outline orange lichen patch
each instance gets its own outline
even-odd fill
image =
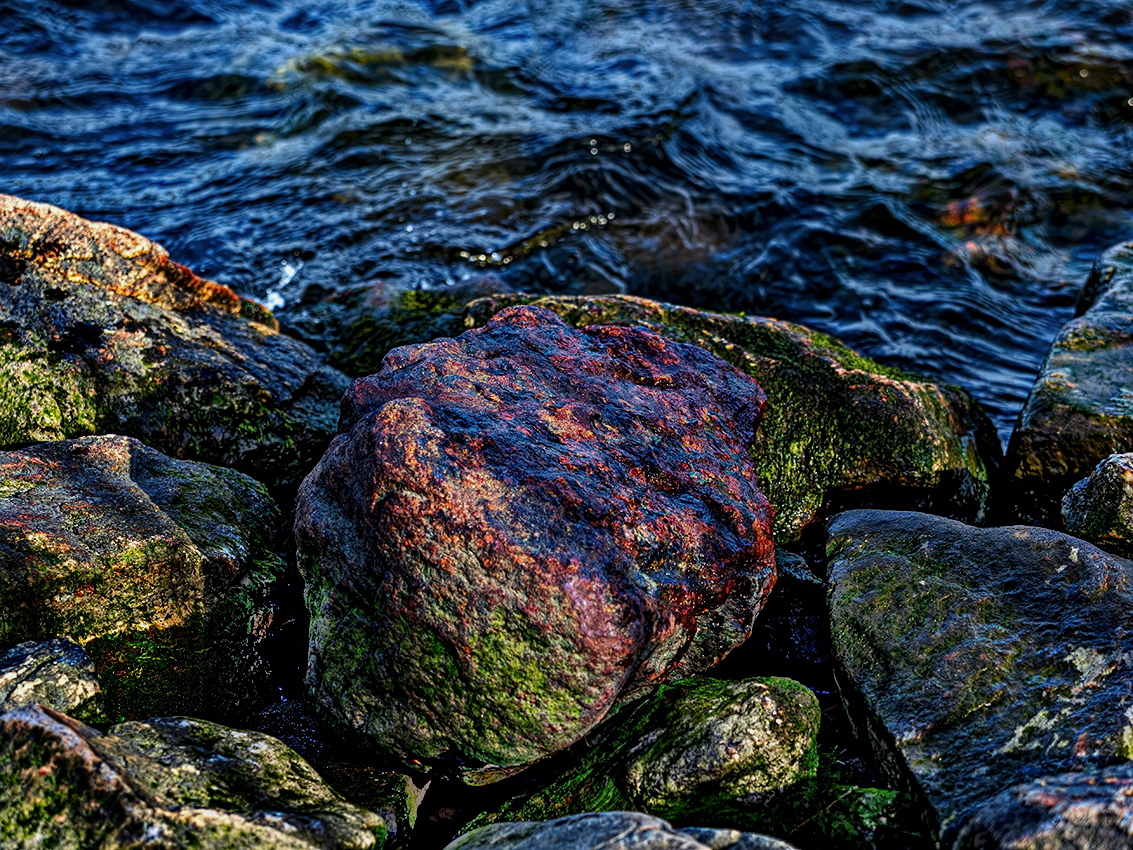
[[[189,268],[170,260],[164,248],[141,235],[115,225],[87,220],[53,206],[0,194],[0,248],[11,274],[19,276],[31,265],[42,278],[96,286],[169,309],[179,310],[196,309],[207,306],[237,315],[241,312],[241,299],[228,287],[195,275]]]

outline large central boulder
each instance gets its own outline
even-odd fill
[[[757,486],[746,450],[766,397],[753,380],[709,353],[633,327],[594,327],[576,330],[542,308],[515,307],[459,338],[395,349],[379,374],[355,382],[343,399],[339,435],[300,491],[295,535],[312,618],[308,686],[314,699],[331,721],[408,760],[451,756],[496,765],[523,765],[573,743],[599,722],[615,704],[674,674],[690,675],[707,668],[744,639],[775,578],[770,508]]]

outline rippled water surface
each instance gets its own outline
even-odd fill
[[[627,291],[705,307],[775,315],[823,328],[870,355],[969,387],[988,407],[1005,437],[1055,330],[1070,315],[1076,290],[1097,251],[1132,232],[1133,4],[1097,0],[848,2],[828,0],[420,0],[416,2],[238,2],[234,0],[0,0],[0,190],[131,227],[161,241],[181,262],[288,312],[319,293],[362,281],[391,278],[430,288],[491,271],[517,288],[559,292]]]

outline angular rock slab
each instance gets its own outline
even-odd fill
[[[961,830],[955,846],[957,850],[1047,850],[1126,850],[1133,845],[1133,766],[1121,765],[1103,770],[1064,774],[1045,778],[1021,785],[1004,792],[980,808]]]
[[[384,820],[339,798],[300,757],[271,736],[228,729],[202,721],[174,718],[120,725],[104,735],[46,707],[29,706],[0,715],[0,835],[6,847],[52,847],[66,850],[193,847],[209,850],[244,848],[367,850],[384,846],[386,834]]]
[[[267,674],[254,648],[270,621],[271,611],[263,603],[265,590],[282,565],[268,547],[278,512],[262,484],[234,470],[169,458],[128,437],[107,436],[48,443],[0,454],[0,645],[24,639],[43,640],[62,633],[81,643],[96,664],[112,718],[173,712],[234,714],[247,708]]]
[[[671,343],[645,330],[622,328],[571,329],[550,311],[525,307],[504,311],[485,327],[452,340],[395,349],[378,375],[355,382],[343,400],[339,436],[300,489],[295,535],[312,619],[308,684],[314,701],[333,721],[406,759],[429,759],[449,754],[497,765],[524,765],[579,740],[618,702],[671,675],[691,675],[713,664],[744,638],[775,577],[769,506],[757,488],[745,449],[765,399],[756,382],[699,348]]]
[[[70,639],[61,637],[41,642],[24,642],[0,653],[0,714],[24,706],[38,703],[82,719],[99,720],[102,714],[102,691],[96,676],[95,665],[79,645]]]
[[[279,334],[273,316],[261,307],[169,260],[162,247],[121,227],[89,221],[53,207],[0,194],[0,448],[102,433],[118,433],[136,437],[170,455],[235,467],[273,485],[293,487],[313,465],[333,435],[337,403],[348,382],[344,375],[326,367],[309,346]]]
[[[1133,556],[1133,454],[1115,454],[1103,459],[1088,477],[1077,483],[1065,496],[1062,503],[1062,516],[1064,527],[1068,533],[1093,543],[1101,548],[1127,558]]]
[[[605,812],[580,814],[543,822],[516,822],[495,824],[477,829],[453,841],[443,850],[568,850],[794,850],[793,845],[765,836],[728,830],[702,829],[677,830],[663,820],[637,812]]]
[[[944,836],[949,840],[978,803],[1027,778],[1130,759],[1133,753],[1133,564],[1065,534],[1034,527],[976,528],[938,517],[908,512],[851,511],[829,520],[832,633],[844,676],[865,699],[864,729],[892,782],[918,784],[940,818]]]
[[[1078,303],[1078,317],[1061,327],[1040,370],[1009,443],[1005,464],[1004,492],[1014,495],[1013,516],[1024,522],[1058,527],[1062,495],[1108,455],[1133,451],[1133,388],[1128,377],[1133,373],[1133,242],[1115,246],[1098,256]]]
[[[1003,454],[991,420],[969,393],[957,387],[935,384],[864,358],[831,337],[799,325],[768,318],[712,313],[628,296],[497,296],[470,303],[465,315],[466,326],[482,325],[494,312],[518,302],[531,302],[556,312],[572,325],[633,325],[645,327],[669,339],[701,346],[758,380],[769,400],[751,447],[760,486],[775,510],[775,535],[780,544],[796,539],[806,525],[846,507],[917,507],[971,522],[984,516],[990,478],[997,472]]]
[[[699,677],[661,686],[655,693],[621,711],[579,745],[579,762],[537,793],[508,802],[497,812],[472,822],[537,820],[596,811],[636,810],[682,824],[707,822],[734,827],[736,819],[756,819],[759,805],[799,782],[814,778],[818,762],[817,745],[820,711],[817,699],[809,689],[789,679],[714,680]]]

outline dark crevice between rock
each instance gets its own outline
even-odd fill
[[[0,243],[0,285],[18,286],[26,268],[26,260],[5,253],[6,249],[4,243]]]
[[[96,323],[90,322],[81,322],[70,327],[62,334],[49,340],[47,346],[49,351],[56,354],[68,354],[78,356],[83,356],[92,348],[97,348],[101,342],[103,331],[102,327]]]

